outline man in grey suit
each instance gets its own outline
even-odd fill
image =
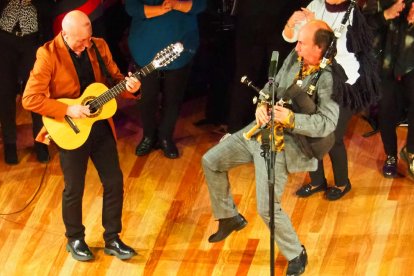
[[[277,105],[273,107],[275,124],[283,125],[284,131],[284,149],[276,154],[275,163],[275,200],[274,204],[275,240],[281,252],[289,261],[286,275],[299,275],[303,273],[307,262],[307,254],[296,233],[287,214],[281,209],[280,201],[289,173],[316,170],[317,166],[317,158],[307,157],[296,142],[294,135],[302,135],[310,137],[325,137],[335,130],[339,113],[339,107],[331,98],[333,87],[332,72],[329,64],[322,72],[316,87],[316,112],[311,115],[296,113],[287,108]],[[265,161],[261,154],[261,144],[255,139],[246,140],[242,135],[256,124],[262,125],[270,122],[269,107],[260,103],[256,110],[256,121],[222,141],[208,151],[202,158],[202,163],[209,191],[211,203],[214,215],[219,221],[219,230],[209,237],[209,242],[218,242],[223,240],[234,231],[240,230],[246,226],[247,222],[243,216],[238,212],[233,200],[228,179],[228,170],[236,166],[247,163],[254,162],[255,168],[257,207],[259,214],[268,226],[270,221],[269,210],[268,178]],[[333,37],[333,32],[325,22],[316,20],[308,23],[301,29],[295,50],[287,57],[275,79],[279,84],[277,91],[277,98],[282,98],[289,87],[300,79],[302,83],[302,89],[306,90],[312,78],[317,74],[321,60]],[[267,85],[263,90],[268,91]]]

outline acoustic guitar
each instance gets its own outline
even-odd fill
[[[125,90],[126,79],[109,89],[103,83],[92,83],[87,87],[81,97],[75,99],[63,98],[56,100],[71,105],[80,104],[89,106],[91,113],[87,118],[76,119],[66,116],[62,119],[59,119],[43,116],[43,123],[48,133],[48,137],[56,143],[61,148],[69,150],[75,149],[83,145],[89,136],[93,124],[97,121],[107,119],[113,116],[117,109],[117,104],[115,98],[117,96]],[[178,42],[170,45],[156,54],[155,58],[147,65],[137,72],[132,75],[138,79],[144,77],[156,69],[163,67],[167,65],[178,57],[184,49],[182,44]]]

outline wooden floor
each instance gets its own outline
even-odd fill
[[[104,254],[101,223],[102,189],[95,168],[90,164],[87,174],[87,183],[84,198],[84,223],[86,227],[86,240],[96,257],[94,261],[85,263],[74,261],[65,250],[66,241],[61,215],[61,193],[64,185],[55,146],[51,146],[52,160],[48,165],[38,163],[33,152],[29,114],[19,109],[18,116],[18,152],[20,163],[15,166],[4,165],[2,147],[0,151],[0,270],[0,275],[225,275],[269,275],[269,232],[256,212],[253,166],[247,165],[232,170],[230,176],[233,192],[240,211],[250,223],[244,230],[233,234],[222,243],[210,244],[206,240],[216,229],[217,223],[212,216],[206,184],[200,165],[201,156],[221,137],[212,131],[213,127],[196,128],[192,123],[202,118],[203,100],[196,99],[185,103],[175,136],[182,157],[174,161],[164,158],[159,150],[146,157],[137,158],[134,154],[135,147],[142,134],[134,107],[125,103],[118,112],[117,121],[119,137],[118,145],[121,164],[125,181],[125,194],[122,239],[138,251],[138,256],[128,261],[122,261]],[[353,189],[341,200],[334,202],[326,201],[321,193],[306,199],[298,199],[293,193],[306,181],[306,174],[297,174],[290,176],[281,204],[290,216],[302,242],[306,246],[310,261],[304,275],[414,275],[414,218],[414,183],[403,176],[396,179],[386,179],[379,173],[383,160],[382,144],[378,134],[369,138],[364,138],[360,135],[370,130],[369,124],[356,116],[352,121],[346,139],[348,149],[350,177]],[[276,275],[284,275],[287,264],[286,259],[276,251]],[[400,149],[406,136],[406,129],[398,128]],[[332,175],[329,162],[325,162],[328,181],[332,184]],[[400,162],[399,167],[401,174],[406,175],[406,167]],[[34,198],[26,209],[19,211]]]

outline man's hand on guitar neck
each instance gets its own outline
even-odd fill
[[[90,115],[90,112],[89,105],[83,106],[85,105],[69,105],[66,112],[66,115],[72,118],[77,119],[81,118],[85,118]]]
[[[140,88],[141,84],[141,83],[136,77],[132,77],[132,73],[130,72],[129,72],[127,77],[125,77],[126,83],[126,90],[131,93],[135,93]]]

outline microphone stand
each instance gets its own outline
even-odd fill
[[[274,135],[274,113],[273,108],[275,104],[275,89],[280,85],[276,82],[274,82],[274,77],[269,77],[269,91],[271,91],[271,100],[270,107],[271,105],[270,120],[270,128],[266,128],[261,130],[262,137],[262,141],[261,150],[262,148],[261,156],[265,159],[265,163],[267,168],[268,181],[269,201],[269,212],[270,220],[269,224],[270,232],[270,275],[273,276],[275,267],[274,263],[275,259],[275,246],[274,237],[275,233],[274,212],[274,201],[275,173],[274,169],[276,154],[274,147],[275,138]]]

